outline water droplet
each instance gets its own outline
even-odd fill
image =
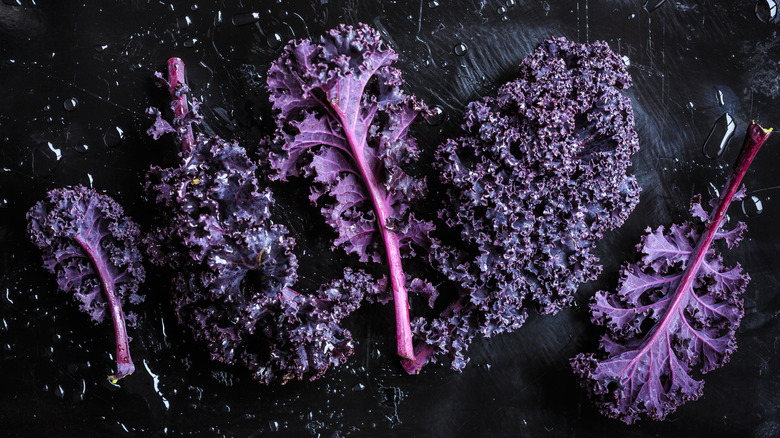
[[[16,6],[20,6],[22,5],[21,0],[3,0],[3,3],[7,5]]]
[[[501,18],[502,21],[508,21],[509,19],[510,18],[506,15],[502,15]]]
[[[63,102],[63,106],[66,111],[75,111],[78,107],[79,103],[77,99],[74,97],[70,97],[72,98],[67,99]]]
[[[652,12],[658,8],[663,4],[664,4],[666,0],[648,0],[644,2],[643,8],[648,12]]]
[[[184,17],[179,17],[177,20],[177,25],[179,29],[186,29],[190,27],[192,23],[191,17],[187,16],[182,16]]]
[[[198,4],[194,4],[189,8],[194,11],[198,10],[199,6]]]
[[[426,122],[431,126],[435,126],[439,125],[444,122],[446,118],[446,114],[441,106],[437,106],[432,108],[430,116],[426,118]]]
[[[428,2],[428,7],[432,9],[435,8],[436,8],[441,4],[436,0],[432,0]]]
[[[751,217],[760,215],[763,211],[763,203],[761,199],[754,195],[746,196],[742,201],[742,210],[745,215]]]
[[[103,139],[104,143],[107,147],[112,148],[120,145],[124,141],[125,135],[123,130],[118,126],[108,129],[104,134]]]
[[[622,62],[625,64],[623,65],[629,66],[631,65],[630,58],[628,56],[624,55],[623,57],[622,55]]]
[[[725,105],[724,96],[723,92],[719,89],[717,89],[716,94],[716,98],[717,102],[720,106],[724,106]]]
[[[516,0],[506,0],[505,3],[507,7],[512,7],[516,5]]]
[[[280,422],[271,420],[270,422],[269,420],[269,430],[273,432],[278,432],[279,430],[279,423]]]
[[[50,111],[51,109],[51,105],[48,105],[48,104],[43,107],[43,111]]]
[[[707,137],[702,147],[702,151],[705,156],[710,159],[717,159],[723,154],[736,130],[736,123],[733,118],[729,113],[724,113],[721,117],[717,119]]]
[[[458,56],[462,56],[468,51],[468,47],[465,43],[461,42],[454,46],[454,53]]]
[[[687,108],[691,110],[695,110],[695,106],[693,102],[691,101],[689,101],[686,105]]]
[[[221,25],[223,21],[223,15],[221,9],[219,12],[218,10],[214,17],[213,24],[216,27],[221,26]]]
[[[101,53],[105,51],[108,47],[108,45],[106,44],[102,45],[95,46],[95,48],[96,52]]]
[[[366,386],[362,383],[357,383],[352,389],[353,392],[357,392],[365,390]]]
[[[86,154],[87,153],[89,149],[89,145],[85,144],[78,144],[74,146],[74,150],[77,152],[82,154]]]
[[[187,39],[183,44],[183,46],[187,48],[191,48],[195,46],[197,44],[198,40],[197,38],[189,38],[191,39]]]
[[[0,198],[0,209],[4,209],[8,207],[9,203],[8,199],[4,198]]]
[[[276,33],[273,33],[268,35],[266,41],[269,47],[273,49],[277,49],[281,47],[282,43],[282,38],[280,34]]]
[[[718,199],[720,195],[719,190],[712,182],[708,183],[707,189],[708,193],[712,199]]]
[[[761,22],[766,23],[772,23],[777,20],[778,4],[776,0],[759,0],[755,6],[755,15]]]
[[[233,16],[231,21],[234,26],[241,26],[256,23],[260,18],[260,14],[256,12],[248,13],[238,14]]]
[[[505,6],[501,6],[497,8],[497,13],[500,15],[506,14],[507,10]]]

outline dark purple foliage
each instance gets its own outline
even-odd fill
[[[382,42],[377,31],[363,24],[356,27],[342,25],[321,37],[319,43],[303,40],[291,42],[268,72],[268,88],[276,115],[277,129],[271,163],[279,179],[285,181],[292,176],[307,176],[313,179],[310,198],[312,202],[320,202],[325,219],[339,234],[333,244],[358,255],[361,261],[383,261],[388,264],[396,314],[398,353],[407,358],[413,357],[407,298],[407,279],[402,266],[402,257],[413,254],[414,245],[426,247],[433,225],[415,218],[409,207],[425,194],[425,180],[412,178],[402,168],[417,159],[418,149],[415,140],[408,133],[409,126],[425,109],[414,97],[403,93],[401,73],[391,66],[398,56]]]
[[[456,244],[458,251],[433,244],[431,258],[460,288],[460,297],[436,320],[417,319],[413,322],[414,334],[425,342],[417,347],[421,355],[416,362],[404,364],[409,372],[418,372],[430,354],[448,353],[456,370],[466,365],[465,350],[476,333],[488,337],[520,328],[527,316],[526,309],[535,306],[543,314],[552,314],[569,305],[579,284],[596,278],[602,269],[592,251],[604,232],[620,226],[637,204],[639,188],[634,177],[627,174],[631,155],[639,149],[630,100],[621,93],[631,82],[622,60],[603,42],[576,44],[560,37],[546,41],[520,64],[518,78],[502,86],[496,96],[469,103],[463,125],[464,135],[440,145],[436,161],[446,192],[445,206],[438,212],[442,220],[460,234],[463,244]]]
[[[124,214],[122,207],[109,197],[82,186],[69,189],[56,189],[49,192],[47,199],[39,202],[27,213],[28,231],[34,244],[43,252],[44,268],[55,274],[59,289],[70,294],[78,301],[80,310],[88,314],[95,323],[102,323],[109,314],[113,321],[117,355],[117,372],[108,378],[115,382],[132,373],[135,369],[129,351],[129,339],[125,324],[135,326],[136,316],[132,313],[123,311],[123,306],[140,304],[144,298],[138,291],[139,285],[146,277],[138,247],[140,234],[139,227]]]
[[[169,77],[175,117],[172,126],[162,119],[159,111],[153,109],[149,112],[157,115],[157,121],[149,133],[157,137],[160,133],[175,132],[182,146],[181,165],[166,169],[153,167],[148,175],[147,190],[155,199],[162,213],[161,226],[152,232],[148,239],[151,262],[170,267],[175,273],[172,302],[180,322],[191,328],[194,337],[205,342],[213,358],[229,364],[241,364],[249,369],[255,379],[267,384],[273,381],[320,377],[330,365],[342,364],[353,351],[351,334],[339,326],[339,322],[358,306],[369,284],[363,275],[345,271],[345,278],[320,289],[316,296],[302,295],[289,288],[296,282],[297,259],[292,252],[294,241],[288,237],[286,228],[272,222],[270,209],[274,203],[271,190],[261,187],[256,175],[257,167],[238,143],[191,133],[191,123],[199,121],[196,104],[188,110],[183,85],[183,65],[178,58],[169,60]]]
[[[725,364],[736,348],[735,332],[744,313],[741,295],[750,279],[738,263],[734,268],[725,266],[721,256],[711,245],[714,240],[723,240],[729,249],[739,241],[746,225],[740,223],[730,231],[721,230],[727,208],[733,199],[739,199],[744,194],[736,190],[747,168],[769,133],[753,122],[750,127],[739,160],[713,213],[707,214],[696,196],[691,209],[691,214],[705,224],[701,227],[688,222],[654,230],[649,228],[637,248],[641,255],[640,260],[623,266],[619,285],[615,293],[598,291],[591,302],[592,322],[606,327],[607,333],[601,338],[601,351],[597,353],[582,353],[572,359],[572,367],[600,411],[606,416],[619,419],[630,424],[645,415],[656,420],[662,420],[684,402],[697,399],[702,393],[704,383],[690,375],[697,370],[704,374]]]

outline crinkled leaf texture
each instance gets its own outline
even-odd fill
[[[411,206],[426,193],[425,179],[412,178],[403,168],[416,161],[419,153],[416,142],[409,132],[410,124],[427,110],[415,97],[403,93],[401,73],[391,66],[398,56],[383,43],[378,32],[363,24],[354,27],[343,24],[328,32],[317,42],[303,40],[291,42],[270,68],[267,77],[268,88],[276,115],[277,131],[271,145],[270,161],[278,179],[285,181],[292,176],[304,176],[313,178],[310,200],[321,205],[325,219],[338,233],[333,245],[357,255],[362,262],[387,262],[395,304],[399,355],[411,358],[412,344],[406,296],[407,277],[402,268],[402,257],[413,256],[420,247],[427,248],[432,224],[414,217]]]
[[[601,340],[599,354],[583,353],[572,359],[573,369],[601,412],[606,416],[632,423],[644,415],[660,421],[686,401],[697,399],[702,394],[703,382],[691,375],[696,371],[706,373],[725,364],[736,347],[735,332],[744,313],[741,295],[750,279],[738,263],[735,267],[725,267],[722,257],[714,247],[709,247],[690,287],[675,292],[702,233],[696,225],[687,222],[648,230],[637,248],[641,255],[640,261],[623,265],[619,286],[614,293],[602,291],[596,293],[591,302],[592,321],[608,330]],[[729,249],[739,241],[746,225],[739,223],[733,230],[717,232],[714,239],[725,241]],[[692,212],[697,219],[708,220],[697,196],[694,200]]]
[[[449,227],[459,231],[466,252],[434,245],[431,256],[445,274],[462,287],[461,297],[436,321],[414,320],[415,334],[425,341],[427,350],[451,355],[453,367],[460,368],[467,362],[463,352],[475,334],[489,336],[518,329],[526,320],[526,308],[536,306],[542,313],[551,314],[570,304],[578,285],[595,278],[602,270],[592,250],[605,231],[621,226],[637,203],[639,188],[634,177],[627,173],[631,155],[639,149],[630,100],[621,93],[631,82],[622,60],[603,42],[576,44],[561,37],[547,40],[521,62],[518,78],[502,86],[496,96],[469,103],[462,127],[466,134],[441,144],[437,152],[437,162],[447,199],[439,214]]]
[[[228,364],[239,364],[249,369],[253,378],[266,384],[279,380],[284,383],[291,379],[315,379],[323,375],[329,366],[343,363],[353,351],[352,335],[338,324],[357,307],[369,282],[360,274],[345,271],[345,277],[321,288],[313,297],[290,290],[297,278],[297,260],[292,251],[294,244],[285,227],[272,223],[270,210],[274,201],[270,189],[261,189],[257,176],[257,168],[239,143],[198,135],[190,145],[186,134],[191,123],[200,121],[196,103],[187,112],[180,93],[184,87],[175,88],[173,108],[183,112],[170,124],[164,121],[159,111],[150,110],[158,119],[148,133],[156,136],[172,131],[183,144],[182,161],[178,167],[164,169],[155,166],[148,174],[147,190],[155,199],[162,211],[161,225],[146,238],[153,263],[171,267],[175,274],[172,302],[180,322],[190,328],[195,338],[205,342],[213,358]]]
[[[60,290],[71,293],[78,302],[81,311],[88,314],[95,323],[102,323],[108,316],[113,319],[117,348],[117,372],[114,377],[118,379],[133,372],[134,368],[129,353],[125,323],[133,326],[136,322],[136,314],[122,310],[140,303],[145,299],[139,292],[139,285],[146,278],[138,245],[140,241],[140,228],[130,219],[124,215],[122,207],[111,198],[83,186],[71,188],[56,189],[49,192],[47,199],[34,205],[27,215],[28,231],[33,242],[43,253],[44,267],[55,275]]]
[[[325,34],[318,44],[306,40],[292,41],[268,71],[268,87],[277,117],[277,151],[271,155],[271,163],[279,179],[284,180],[291,176],[306,175],[314,178],[310,199],[316,202],[323,195],[329,195],[322,211],[327,221],[339,234],[334,244],[357,254],[362,261],[382,261],[382,237],[378,228],[377,214],[381,214],[403,244],[417,243],[424,244],[433,225],[415,219],[408,206],[425,194],[425,180],[412,178],[401,167],[417,160],[418,154],[417,142],[408,133],[408,128],[424,108],[415,98],[403,92],[401,72],[390,66],[398,56],[383,43],[378,32],[365,25],[355,27],[342,25]]]

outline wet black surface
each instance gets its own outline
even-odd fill
[[[726,255],[728,262],[740,262],[753,279],[745,296],[746,315],[738,335],[739,348],[728,365],[708,375],[703,398],[682,407],[662,423],[647,421],[631,426],[602,418],[590,405],[569,371],[568,358],[580,351],[594,349],[600,332],[589,325],[585,304],[597,287],[614,287],[620,262],[631,254],[643,228],[684,218],[691,194],[722,186],[749,120],[780,127],[780,112],[776,107],[780,24],[758,20],[755,2],[643,1],[399,1],[221,2],[97,1],[73,2],[5,0],[0,5],[0,311],[0,428],[5,436],[159,436],[398,436],[780,436],[780,238],[777,233],[779,138],[771,138],[744,180],[753,203],[732,206],[731,219],[748,222],[747,240]],[[112,195],[146,228],[153,218],[142,194],[143,174],[151,164],[170,164],[175,154],[172,141],[154,142],[143,134],[150,122],[143,109],[151,104],[163,105],[165,98],[153,85],[150,75],[174,54],[186,61],[190,84],[203,100],[208,131],[244,141],[251,150],[268,127],[272,113],[262,86],[265,70],[288,38],[316,36],[341,22],[374,25],[399,54],[408,90],[443,110],[441,125],[418,127],[417,136],[427,153],[456,128],[465,102],[490,93],[510,77],[521,58],[547,37],[559,34],[581,42],[603,39],[629,63],[635,86],[630,90],[643,150],[634,157],[634,170],[643,189],[641,203],[624,227],[608,236],[599,246],[605,271],[598,284],[585,285],[578,293],[578,306],[553,317],[534,317],[517,333],[474,343],[471,362],[461,374],[442,366],[430,366],[419,376],[405,376],[394,356],[391,307],[365,307],[349,321],[358,348],[350,362],[318,381],[265,387],[252,382],[245,373],[211,362],[177,325],[167,306],[166,281],[155,278],[146,283],[148,298],[139,327],[130,331],[137,372],[114,387],[105,378],[111,368],[111,329],[93,326],[56,289],[24,232],[24,213],[51,188],[85,183]],[[289,223],[306,267],[300,287],[312,288],[332,274],[343,255],[327,251],[329,233],[314,210],[302,205],[295,189],[279,188],[280,219]],[[720,158],[711,153],[713,143],[730,130],[725,113],[733,120],[733,138]]]

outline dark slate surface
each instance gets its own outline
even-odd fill
[[[5,436],[475,436],[780,436],[780,238],[777,233],[779,138],[771,138],[745,179],[749,194],[762,204],[760,213],[750,204],[732,206],[731,218],[749,223],[745,243],[725,255],[729,263],[739,261],[753,278],[745,297],[746,314],[731,363],[707,376],[704,396],[661,422],[644,421],[629,427],[595,413],[569,371],[568,358],[585,349],[594,350],[600,331],[588,325],[586,302],[596,289],[614,287],[619,263],[631,254],[643,228],[683,219],[691,195],[722,187],[749,120],[780,127],[776,98],[780,93],[780,23],[759,21],[765,2],[569,0],[380,1],[335,0],[239,2],[83,1],[4,0],[0,5],[0,261],[0,428]],[[171,164],[175,154],[172,141],[154,142],[143,134],[150,121],[144,107],[165,104],[165,95],[155,88],[150,76],[171,56],[181,56],[189,67],[189,81],[203,101],[208,131],[244,141],[251,150],[269,129],[271,113],[262,85],[265,71],[287,39],[315,36],[341,22],[374,25],[398,53],[409,91],[444,110],[445,122],[436,126],[420,125],[416,131],[428,159],[434,146],[456,130],[463,105],[511,79],[518,61],[548,36],[561,35],[582,42],[602,39],[626,59],[635,84],[631,91],[642,149],[634,158],[634,170],[643,189],[641,203],[628,222],[601,242],[600,252],[605,268],[598,284],[583,285],[577,296],[578,306],[551,317],[534,317],[517,333],[474,343],[471,362],[461,374],[442,366],[430,366],[419,376],[405,376],[394,356],[391,307],[368,306],[349,322],[358,345],[352,361],[318,381],[265,387],[250,380],[244,372],[212,363],[179,327],[168,307],[165,279],[151,279],[146,286],[149,295],[141,326],[131,331],[137,373],[114,386],[104,379],[111,366],[111,329],[92,326],[56,289],[24,232],[24,213],[52,187],[86,184],[115,197],[145,227],[153,218],[142,193],[143,175],[151,164]],[[278,187],[279,220],[290,225],[305,269],[299,286],[311,289],[332,275],[346,256],[327,250],[331,234],[315,210],[300,202],[307,188]],[[728,112],[736,124],[735,135],[722,157],[708,159],[701,149],[716,121]],[[459,44],[466,44],[465,54],[455,54]]]

